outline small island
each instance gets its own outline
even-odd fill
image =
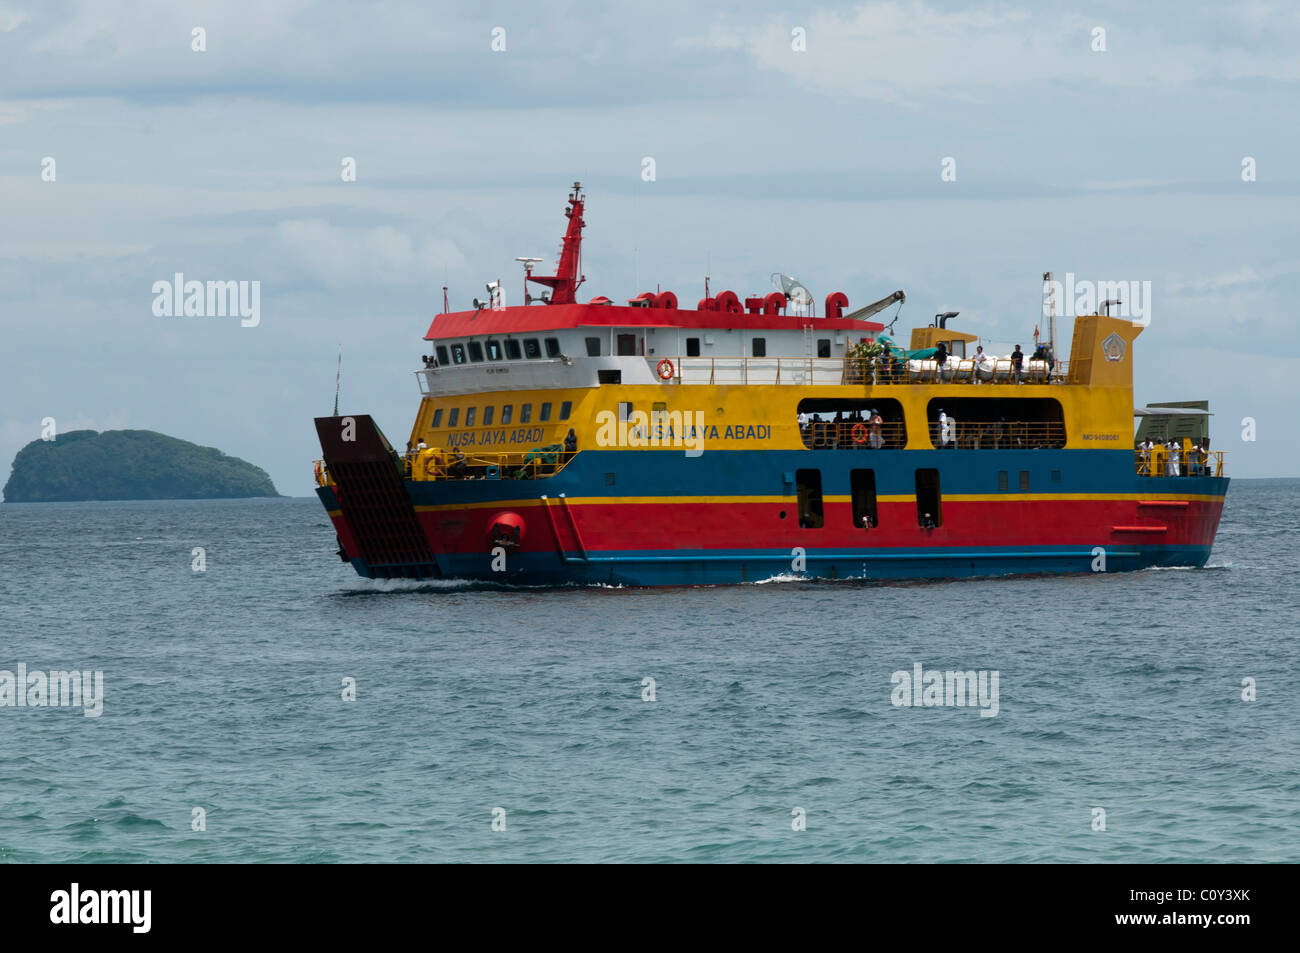
[[[226,455],[218,450],[147,430],[92,431],[80,430],[58,435],[54,440],[38,439],[28,444],[15,456],[12,472],[4,488],[4,502],[37,502],[240,498],[280,496],[267,473],[247,461]]]

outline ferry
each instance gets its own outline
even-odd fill
[[[1056,359],[1054,309],[1050,338],[1031,352],[986,354],[979,336],[948,327],[956,313],[938,315],[901,345],[876,316],[907,297],[901,290],[856,308],[842,290],[817,301],[799,281],[778,273],[772,291],[756,295],[706,291],[693,309],[670,290],[642,291],[620,302],[601,295],[579,301],[586,194],[576,182],[566,201],[567,224],[554,275],[533,274],[539,258],[524,258],[524,303],[507,306],[500,279],[468,310],[443,309],[429,325],[416,378],[422,395],[406,447],[392,444],[369,415],[338,413],[314,420],[323,455],[315,464],[316,492],[333,522],[340,557],[365,578],[460,579],[521,585],[665,586],[735,584],[788,577],[879,580],[1130,571],[1151,567],[1203,567],[1210,555],[1229,482],[1222,451],[1209,449],[1209,405],[1198,400],[1133,407],[1133,359],[1142,324],[1107,314],[1076,315],[1068,359]]]

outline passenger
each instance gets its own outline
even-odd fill
[[[565,461],[571,460],[577,451],[577,439],[575,430],[570,428],[564,440]]]
[[[1138,447],[1140,463],[1139,474],[1144,475],[1151,475],[1151,455],[1153,447],[1151,439],[1149,437],[1144,441],[1139,442]]]
[[[1021,383],[1021,379],[1024,356],[1020,345],[1016,344],[1013,352],[1010,357],[1015,383]]]
[[[841,411],[837,411],[833,421],[831,443],[832,449],[837,449],[842,446],[847,446],[848,441],[845,438],[845,427]]]
[[[972,381],[978,385],[980,382],[979,373],[988,367],[989,363],[988,357],[983,348],[977,345],[976,351],[972,358],[973,363],[972,376]]]
[[[937,345],[934,358],[939,369],[942,370],[948,358],[948,353],[945,342],[940,341]]]
[[[1207,436],[1202,439],[1200,447],[1202,460],[1203,475],[1208,476],[1214,475],[1211,463],[1210,438]]]
[[[452,460],[448,468],[450,476],[455,479],[464,479],[466,474],[467,458],[461,449],[457,448],[452,451]]]
[[[418,451],[422,451],[428,449],[428,445],[427,444],[421,436],[415,449]]]
[[[1167,452],[1165,474],[1168,477],[1175,477],[1179,476],[1179,452],[1177,442],[1171,438],[1164,446]]]
[[[871,448],[877,450],[882,449],[884,445],[883,430],[883,419],[877,410],[873,409],[869,412],[870,424],[870,429],[868,441]]]
[[[408,440],[403,458],[404,466],[404,473],[405,477],[410,478],[412,473],[413,461],[417,451],[415,449],[411,441]]]

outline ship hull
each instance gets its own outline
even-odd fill
[[[350,509],[347,486],[323,486],[317,492],[335,524],[342,555],[361,576],[372,578],[454,578],[509,585],[615,585],[638,586],[725,585],[783,578],[894,580],[1130,571],[1153,567],[1202,567],[1209,559],[1229,480],[1219,477],[1144,478],[1133,473],[1133,454],[1127,450],[710,451],[694,458],[680,451],[593,450],[579,454],[556,475],[542,480],[399,481],[383,520],[417,526],[422,549],[413,553],[410,541],[392,552],[365,542],[360,511]],[[918,469],[937,470],[941,504],[940,526],[924,528],[915,490]],[[799,526],[798,482],[813,469],[821,482],[821,527]],[[875,527],[858,526],[850,473],[867,469],[873,472]],[[519,539],[502,542],[495,533],[503,518],[520,526]]]

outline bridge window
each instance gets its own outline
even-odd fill
[[[431,428],[435,429],[440,427],[442,422],[443,412],[444,412],[442,408],[437,408],[434,412],[431,423]]]
[[[538,339],[524,339],[523,344],[524,352],[526,359],[537,359],[541,357],[541,347]]]
[[[585,340],[587,356],[592,357],[600,356],[601,352],[601,339],[598,337],[586,337]]]
[[[475,421],[477,408],[471,407],[466,410],[465,423],[465,427],[472,427]]]
[[[508,360],[521,360],[521,349],[519,341],[514,339],[507,339],[504,343],[505,354]]]
[[[766,345],[765,338],[756,337],[751,339],[751,352],[753,357],[766,357]]]
[[[855,527],[871,529],[878,525],[877,495],[874,469],[851,469],[850,478],[853,523]]]
[[[448,420],[448,427],[453,428],[457,426],[459,417],[459,408],[452,408],[449,413]]]
[[[831,358],[831,339],[817,339],[817,358]]]
[[[918,525],[924,528],[934,528],[942,525],[942,507],[939,474],[939,470],[932,468],[924,468],[915,470],[915,476]]]
[[[527,403],[520,406],[519,422],[522,424],[531,422],[531,417],[532,407],[531,403]]]
[[[484,353],[481,343],[477,341],[469,341],[469,354],[471,362],[482,362],[484,358]]]
[[[1063,412],[1059,401],[1054,398],[1019,398],[946,397],[931,399],[926,408],[932,446],[965,449],[1031,449],[1064,447],[1066,438]],[[948,418],[948,442],[944,444],[940,430],[939,415],[942,411]]]
[[[483,414],[482,425],[486,427],[492,425],[494,414],[494,406],[485,406]]]
[[[490,338],[485,344],[487,359],[493,361],[499,361],[502,357],[502,350],[499,342]]]
[[[556,358],[560,356],[561,351],[559,339],[555,337],[549,337],[545,339],[546,354],[548,358]]]
[[[882,398],[806,398],[799,402],[796,412],[804,417],[806,422],[801,425],[801,436],[805,447],[813,450],[832,449],[901,449],[906,445],[907,437],[903,409],[899,400]],[[875,415],[881,419],[873,424]]]
[[[549,420],[551,416],[552,403],[548,402],[544,402],[540,405],[539,416],[539,422],[544,422]]]
[[[466,355],[464,345],[459,343],[451,344],[451,352],[454,364],[459,365],[466,363]]]
[[[437,362],[440,365],[445,366],[450,363],[447,346],[440,345],[435,348]]]
[[[572,401],[564,401],[561,405],[559,419],[563,421],[569,419],[572,407]]]
[[[696,337],[688,337],[686,340],[686,356],[691,357],[696,357],[700,356],[700,338]]]
[[[501,425],[506,425],[512,422],[513,405],[503,405],[500,421]]]
[[[822,486],[820,469],[798,469],[796,473],[797,497],[799,517],[799,527],[804,528],[822,528],[824,524]]]

